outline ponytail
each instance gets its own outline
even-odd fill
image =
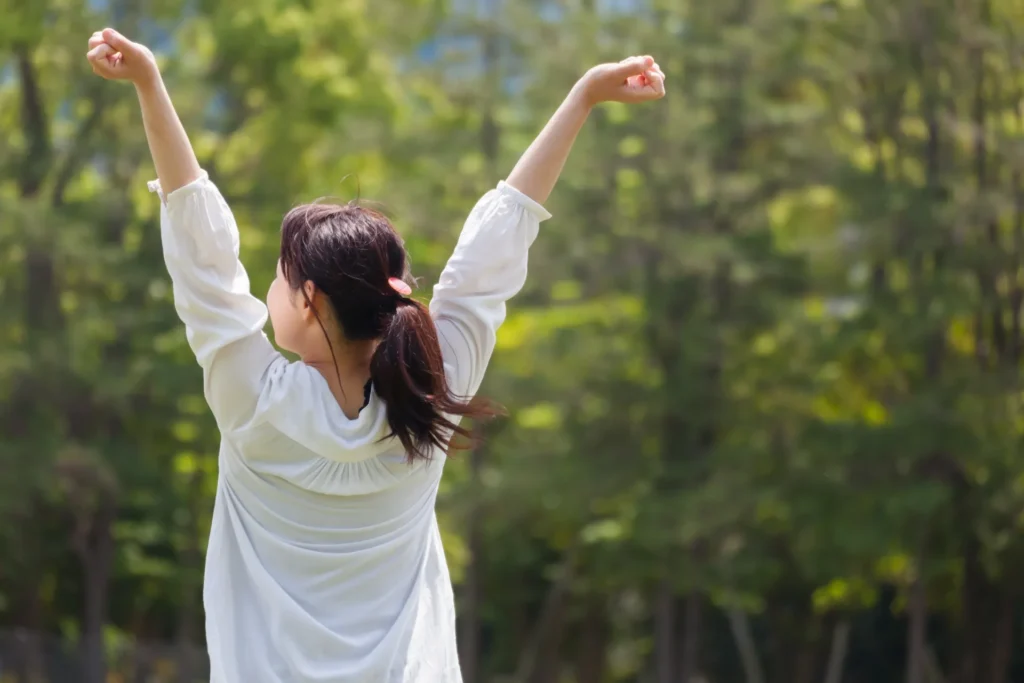
[[[470,431],[458,424],[457,418],[481,416],[489,412],[468,401],[463,401],[453,396],[447,383],[442,355],[434,322],[425,306],[410,298],[402,297],[371,359],[370,374],[374,389],[386,406],[386,415],[392,436],[398,438],[407,452],[409,460],[429,459],[434,448],[449,452],[449,439],[455,435],[470,438]]]
[[[426,307],[411,298],[411,288],[402,278],[408,278],[408,257],[402,241],[385,215],[353,204],[312,203],[294,208],[282,220],[280,268],[293,291],[300,291],[312,306],[305,287],[310,282],[329,299],[335,318],[345,339],[354,342],[379,340],[370,362],[370,378],[374,390],[385,404],[390,434],[401,442],[409,460],[429,459],[435,450],[450,451],[452,438],[459,435],[461,442],[472,441],[470,431],[458,424],[463,417],[488,417],[501,413],[500,407],[478,400],[463,400],[453,395],[448,385],[435,323]],[[317,317],[333,356],[331,337],[317,313]]]

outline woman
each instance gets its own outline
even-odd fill
[[[542,207],[592,106],[605,100],[639,102],[664,96],[664,75],[649,56],[591,68],[578,83],[509,176],[475,205],[427,308],[411,298],[406,254],[401,240],[384,216],[356,205],[311,204],[292,209],[283,219],[280,259],[265,305],[250,294],[247,274],[238,259],[238,231],[229,208],[198,163],[149,50],[108,28],[90,38],[88,57],[94,71],[105,78],[130,80],[135,86],[158,179],[150,187],[162,197],[161,235],[177,311],[204,375],[205,395],[222,433],[217,494],[207,554],[204,596],[212,683],[321,682],[449,683],[461,680],[455,640],[454,599],[433,508],[448,444],[462,417],[481,414],[472,398],[481,383],[508,300],[523,286],[529,248],[548,212]],[[268,315],[278,344],[302,359],[291,363],[274,349],[263,331]]]

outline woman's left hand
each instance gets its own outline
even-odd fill
[[[588,105],[592,106],[604,101],[613,101],[630,103],[661,99],[665,94],[665,76],[652,56],[634,56],[615,63],[601,64],[590,69],[580,80],[576,86]]]

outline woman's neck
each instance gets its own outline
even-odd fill
[[[336,341],[332,343],[334,353],[332,358],[329,349],[324,352],[303,357],[303,362],[317,370],[325,379],[341,409],[349,419],[355,419],[364,405],[365,387],[370,378],[370,365],[377,342],[373,341],[353,342]]]

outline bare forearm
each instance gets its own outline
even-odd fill
[[[140,104],[147,139],[158,177],[165,193],[170,193],[197,179],[202,173],[187,135],[178,117],[162,79],[153,53],[145,46],[130,40],[112,28],[106,28],[92,34],[88,42],[89,50],[86,55],[94,73],[107,79],[128,81],[134,84]]]
[[[664,97],[664,75],[651,56],[636,56],[614,63],[601,64],[590,69],[578,82],[536,139],[523,155],[508,178],[508,183],[539,203],[546,202],[563,169],[573,145],[593,106],[604,101],[640,102]]]
[[[201,174],[201,169],[186,132],[176,112],[162,79],[157,76],[136,86],[148,143],[157,174],[164,192],[169,193],[197,179]]]
[[[539,203],[547,201],[563,169],[572,147],[590,112],[591,106],[583,95],[580,88],[576,86],[563,102],[534,141],[522,156],[507,179],[508,183]]]

